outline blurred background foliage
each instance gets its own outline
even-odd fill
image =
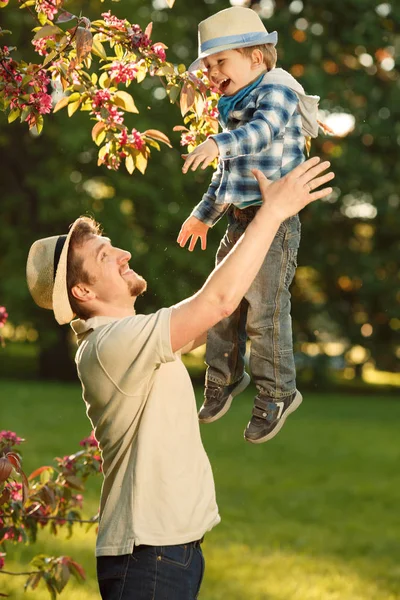
[[[93,1],[67,3],[66,8],[94,19],[107,10],[144,28],[151,20],[154,24],[152,39],[167,44],[167,60],[188,65],[197,53],[197,22],[234,3],[257,9],[269,31],[278,30],[278,65],[290,71],[310,93],[319,95],[322,120],[334,129],[336,136],[322,135],[312,143],[311,154],[329,159],[336,174],[334,193],[326,200],[309,207],[302,214],[302,239],[296,276],[292,287],[294,336],[299,375],[305,385],[324,387],[340,381],[398,384],[400,312],[399,269],[400,191],[400,93],[398,64],[400,5],[369,0],[342,0],[338,2],[264,0],[252,2],[220,0],[176,1],[171,11],[164,0],[124,0],[118,3]],[[78,215],[89,213],[99,220],[114,244],[132,252],[132,266],[148,280],[149,290],[137,304],[139,311],[150,312],[180,300],[196,291],[213,267],[215,250],[225,227],[221,220],[210,234],[207,251],[196,250],[192,255],[175,244],[180,226],[207,187],[212,169],[182,176],[179,137],[171,128],[182,121],[178,107],[169,103],[159,79],[155,77],[129,88],[141,113],[130,116],[132,125],[141,131],[154,127],[169,135],[174,147],[153,153],[144,177],[135,170],[134,176],[97,167],[88,113],[77,113],[69,120],[65,110],[47,117],[42,135],[34,138],[25,125],[7,123],[3,115],[0,121],[1,185],[0,303],[8,308],[9,323],[1,330],[7,345],[1,350],[0,375],[65,379],[76,378],[69,327],[58,327],[50,312],[35,307],[25,284],[25,261],[31,243],[37,238],[65,232]],[[1,12],[3,28],[14,31],[3,43],[17,46],[19,55],[37,61],[31,42],[31,15],[12,4]],[[201,368],[201,357],[191,357],[190,366]]]

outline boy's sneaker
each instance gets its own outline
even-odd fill
[[[299,407],[302,401],[302,395],[297,391],[290,396],[277,400],[260,394],[256,396],[251,419],[244,432],[244,436],[247,441],[255,444],[265,442],[273,438],[280,430],[283,426],[287,417]]]
[[[198,415],[200,423],[210,423],[215,421],[227,413],[231,405],[233,398],[242,392],[247,387],[250,382],[250,377],[245,371],[242,378],[230,385],[226,386],[220,386],[216,384],[210,383],[206,386],[204,394],[205,400],[199,411]]]

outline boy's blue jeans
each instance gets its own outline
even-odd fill
[[[97,558],[97,574],[101,596],[103,600],[195,600],[198,596],[204,572],[204,562],[200,542],[191,542],[186,544],[160,547],[145,545],[136,546],[131,554],[116,556],[102,556]]]
[[[206,360],[207,366],[206,383],[211,382],[225,386],[236,382],[242,377],[244,370],[244,362],[247,336],[250,341],[250,372],[258,390],[263,394],[276,399],[291,395],[296,390],[296,376],[293,352],[290,293],[289,288],[295,273],[301,230],[299,217],[295,215],[282,223],[273,241],[260,270],[247,293],[234,313],[218,323],[207,333]],[[216,264],[220,263],[236,243],[248,225],[245,218],[238,221],[231,208],[228,214],[229,224],[216,256]]]

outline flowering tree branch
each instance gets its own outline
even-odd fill
[[[112,15],[110,11],[101,14],[101,18],[92,22],[84,16],[76,16],[62,8],[62,0],[28,0],[19,6],[29,10],[39,24],[33,31],[32,43],[43,60],[42,65],[13,60],[13,47],[0,47],[0,109],[6,112],[10,123],[19,119],[39,134],[43,129],[45,115],[66,108],[70,117],[78,111],[86,111],[94,124],[92,128],[92,139],[98,147],[98,163],[116,171],[123,163],[130,174],[135,170],[145,172],[152,148],[159,150],[161,143],[171,146],[168,136],[160,131],[153,129],[140,132],[135,128],[128,127],[125,121],[128,113],[138,114],[138,110],[131,94],[127,91],[134,83],[139,84],[147,77],[159,77],[171,103],[178,103],[185,123],[173,129],[182,132],[181,144],[187,146],[189,151],[218,130],[217,95],[201,72],[198,77],[188,72],[183,64],[175,65],[167,61],[165,43],[151,41],[152,23],[148,24],[144,30],[138,25]],[[64,25],[70,22],[74,24],[69,30]],[[0,29],[0,36],[11,33]],[[1,0],[0,7],[7,4],[7,0]],[[61,96],[54,104],[53,96]]]
[[[89,527],[98,523],[98,514],[89,520],[81,518],[80,511],[83,505],[84,484],[89,476],[101,473],[101,458],[96,439],[93,434],[81,441],[82,449],[74,454],[55,459],[57,467],[43,466],[35,470],[27,477],[22,469],[21,455],[15,449],[25,441],[12,431],[0,431],[0,545],[4,552],[0,552],[0,574],[12,576],[28,576],[24,587],[34,589],[43,581],[53,599],[63,590],[72,575],[81,582],[85,579],[85,573],[81,566],[68,556],[52,557],[41,555],[35,556],[31,563],[34,570],[18,572],[7,571],[3,569],[6,555],[5,550],[8,544],[31,543],[36,541],[39,530],[47,526],[51,534],[57,535],[59,528],[67,527],[70,537],[73,533],[74,523],[87,523]]]

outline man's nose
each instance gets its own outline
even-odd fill
[[[122,263],[127,262],[131,259],[131,253],[127,251],[118,249],[119,254],[118,257],[118,262],[122,264]]]

